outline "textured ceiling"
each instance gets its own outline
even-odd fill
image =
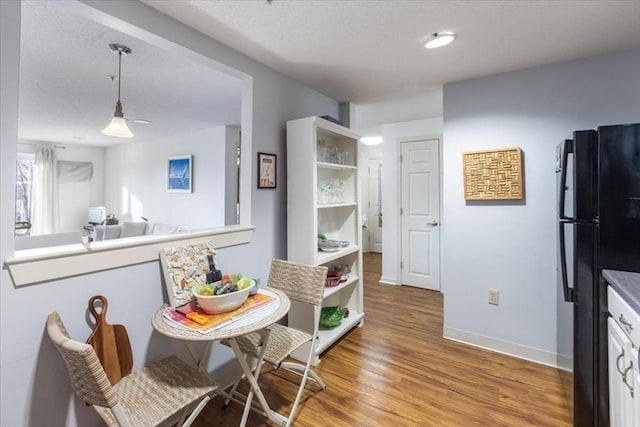
[[[164,50],[69,12],[63,2],[30,1],[22,3],[19,112],[19,139],[26,140],[102,145],[154,139],[224,124],[239,125],[241,106],[241,81],[187,58],[169,54]],[[133,50],[132,54],[122,58],[121,98],[126,119],[149,119],[151,124],[128,123],[135,136],[132,140],[104,136],[101,131],[109,122],[114,112],[117,95],[117,85],[106,76],[118,74],[118,57],[107,48],[110,43],[125,44]]]
[[[640,1],[382,1],[276,0],[270,1],[194,1],[141,0],[146,4],[279,71],[294,78],[339,101],[350,101],[361,105],[376,104],[370,114],[383,114],[382,101],[407,98],[419,108],[430,110],[430,105],[414,101],[424,92],[429,99],[434,87],[445,83],[632,48],[640,46]],[[444,30],[454,31],[459,35],[454,44],[441,49],[426,50],[421,42],[431,33]]]
[[[368,125],[442,115],[441,84],[449,82],[632,48],[640,46],[640,1],[305,1],[192,1],[142,1],[146,4],[251,57],[335,99],[354,102]],[[69,143],[78,142],[104,145],[122,141],[99,133],[113,115],[117,87],[105,76],[117,73],[117,57],[108,50],[108,43],[123,43],[133,48],[133,54],[123,59],[122,99],[126,119],[151,119],[151,125],[129,124],[139,141],[220,124],[240,124],[240,81],[182,57],[175,57],[154,46],[68,12],[64,2],[23,1],[19,138]],[[442,49],[425,50],[421,43],[430,32],[452,30],[459,35],[455,43]]]

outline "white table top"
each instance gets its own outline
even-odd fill
[[[290,306],[290,301],[286,294],[278,290],[269,288],[260,288],[259,292],[277,297],[277,301],[260,308],[233,322],[218,329],[205,333],[184,328],[176,325],[164,316],[164,312],[167,307],[166,304],[157,309],[152,319],[152,324],[155,330],[164,335],[172,338],[190,341],[212,341],[232,338],[260,330],[278,321],[288,313]]]

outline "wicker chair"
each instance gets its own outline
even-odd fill
[[[174,355],[149,365],[123,378],[115,386],[111,385],[93,347],[70,339],[58,313],[54,312],[48,315],[47,330],[50,338],[60,353],[68,371],[72,387],[77,395],[96,410],[108,426],[133,427],[165,425],[171,422],[184,426],[189,426],[210,399],[217,387],[206,374],[192,368]]]
[[[268,363],[275,369],[282,368],[300,374],[302,377],[296,397],[285,425],[290,427],[303,393],[307,379],[311,377],[323,390],[327,387],[322,380],[310,367],[314,354],[315,348],[313,342],[318,333],[319,318],[315,318],[313,334],[278,324],[271,325],[267,346],[263,349],[260,333],[254,333],[242,336],[236,339],[240,348],[247,358]],[[271,264],[268,287],[283,291],[291,300],[309,304],[318,307],[318,312],[323,300],[327,267],[304,265],[282,260],[274,259]],[[309,350],[305,364],[285,360],[297,349],[307,342]],[[233,397],[240,380],[233,385],[229,395]],[[254,371],[254,376],[257,380],[260,370],[258,366]],[[224,403],[228,404],[231,398]],[[250,392],[249,399],[253,396]]]

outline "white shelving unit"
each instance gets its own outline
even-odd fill
[[[316,343],[314,364],[319,363],[321,354],[340,339],[344,334],[356,326],[362,326],[364,319],[362,269],[362,246],[360,192],[360,183],[358,179],[358,135],[348,129],[318,117],[310,117],[287,122],[288,259],[300,263],[326,266],[347,265],[352,269],[348,280],[334,287],[325,288],[323,306],[340,306],[349,308],[349,316],[343,319],[341,325],[333,329],[320,330]],[[288,318],[289,325],[313,333],[314,323],[319,322],[320,310],[310,305],[293,302]],[[328,239],[348,241],[349,245],[335,252],[324,252],[317,249],[318,233],[323,233]],[[294,356],[304,361],[309,347],[302,349]]]

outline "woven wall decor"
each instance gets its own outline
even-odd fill
[[[504,148],[504,149],[464,152],[463,157],[464,191],[466,200],[514,200],[523,198],[524,188],[522,169],[522,152],[520,148]]]

